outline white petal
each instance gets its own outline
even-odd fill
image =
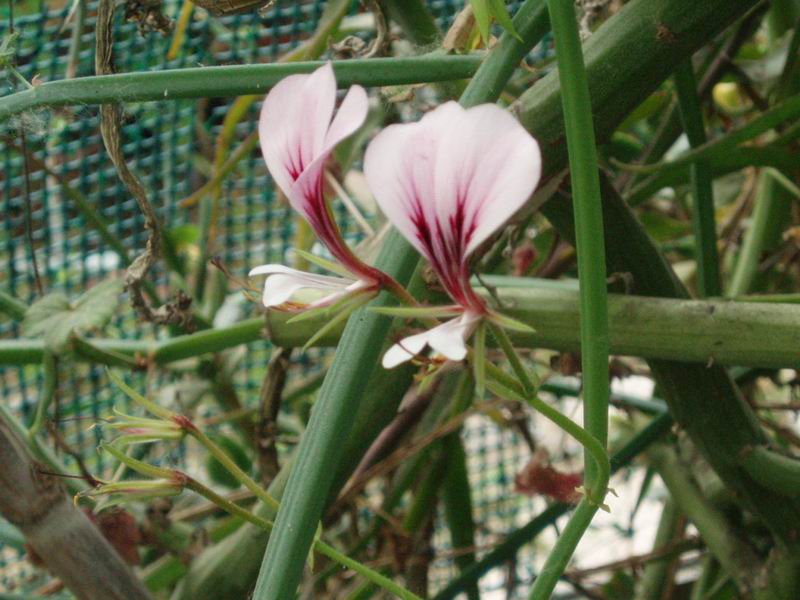
[[[262,275],[267,275],[264,287],[262,300],[265,307],[278,306],[285,303],[298,291],[302,289],[313,289],[332,293],[331,295],[316,301],[314,305],[322,305],[331,301],[331,296],[339,297],[349,292],[348,288],[358,282],[348,279],[314,274],[293,269],[277,264],[271,264],[254,268],[250,271],[249,276]]]
[[[384,355],[382,361],[383,368],[391,369],[411,359],[422,351],[427,344],[429,331],[425,331],[405,338],[391,347]]]
[[[463,360],[467,354],[467,347],[466,342],[472,334],[481,318],[478,314],[468,312],[455,319],[450,320],[431,329],[405,338],[390,348],[384,355],[382,362],[383,367],[389,369],[409,360],[428,346],[448,359],[455,361]]]
[[[472,313],[466,313],[458,318],[446,322],[430,330],[428,342],[433,349],[447,358],[454,361],[463,360],[467,354],[466,340],[472,335],[478,322],[481,317]]]

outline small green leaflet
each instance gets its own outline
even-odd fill
[[[94,328],[102,328],[109,322],[118,304],[118,298],[123,289],[122,279],[110,279],[97,284],[72,303],[63,293],[51,293],[33,303],[27,310],[22,325],[26,337],[43,337],[46,348],[55,353],[63,352],[67,348],[71,335]]]

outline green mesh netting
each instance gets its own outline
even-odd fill
[[[146,242],[141,214],[118,178],[100,139],[97,106],[31,112],[0,126],[0,188],[2,215],[0,230],[0,288],[29,304],[36,298],[30,246],[26,239],[25,181],[18,129],[25,129],[30,160],[29,178],[33,245],[45,289],[75,297],[95,283],[125,267],[119,256],[90,225],[63,186],[72,188],[109,222],[111,232],[133,258]],[[197,208],[181,208],[178,203],[206,181],[209,152],[232,98],[127,104],[124,149],[129,164],[145,185],[171,240],[176,244],[192,238]],[[314,32],[325,2],[279,0],[264,15],[250,14],[211,19],[195,12],[177,59],[164,59],[171,39],[153,33],[142,38],[135,25],[118,21],[115,33],[115,59],[118,72],[272,61]],[[218,255],[232,273],[242,275],[253,265],[285,261],[294,232],[293,220],[287,206],[277,201],[260,155],[254,151],[223,184],[218,242],[209,252]],[[517,436],[482,419],[472,419],[465,433],[480,545],[486,547],[529,519],[534,505],[529,499],[511,493],[514,476],[528,459],[528,450]],[[61,370],[56,420],[63,436],[99,473],[108,467],[94,450],[102,434],[88,425],[125,400],[109,386],[102,369],[81,363]],[[25,78],[49,81],[65,77],[71,27],[63,27],[69,6],[50,11],[45,4],[32,11],[29,4],[17,9],[16,27],[21,33],[17,56],[18,69]],[[41,380],[39,366],[13,367],[0,365],[0,400],[26,423],[31,418]],[[242,354],[233,384],[244,403],[254,405],[270,350],[267,342],[253,343]],[[4,535],[0,548],[0,591],[27,589],[35,576],[18,544]],[[94,70],[94,2],[90,2],[76,67],[78,76],[92,75]],[[121,310],[106,335],[124,340],[154,336],[154,330],[135,321],[130,310]],[[444,29],[464,1],[429,0],[430,9]],[[434,588],[452,574],[452,559],[442,559],[433,564]],[[21,337],[19,325],[0,315],[0,338]],[[253,106],[237,132],[242,140],[253,129],[258,107]],[[338,216],[347,237],[357,242],[360,231],[343,213]],[[14,91],[11,77],[0,70],[0,96]],[[446,549],[449,543],[446,528],[437,525],[436,544]],[[532,576],[524,560],[515,573],[522,583]],[[7,34],[8,18],[0,9],[0,39]],[[181,463],[181,448],[159,459]],[[164,273],[156,268],[153,275],[163,294]],[[504,577],[492,577],[487,585],[502,588]],[[299,373],[309,370],[313,362],[304,358]],[[170,14],[177,16],[178,5],[170,4]],[[244,302],[242,316],[253,310]]]

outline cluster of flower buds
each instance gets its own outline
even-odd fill
[[[414,316],[455,317],[418,334],[407,337],[389,349],[382,362],[388,369],[413,358],[428,347],[447,359],[459,361],[467,357],[467,340],[485,319],[507,328],[530,329],[494,311],[470,285],[470,265],[478,249],[522,207],[534,191],[541,175],[541,157],[538,144],[508,112],[491,103],[466,109],[451,101],[429,112],[419,122],[391,125],[379,133],[365,150],[364,171],[370,188],[385,216],[429,262],[455,305],[442,309],[420,309]],[[347,276],[331,277],[297,271],[281,265],[266,265],[253,269],[250,275],[267,275],[263,295],[264,306],[297,309],[301,304],[291,301],[299,290],[315,289],[323,295],[305,307],[330,306],[351,295],[372,296],[392,279],[358,259],[344,241],[327,204],[323,177],[325,165],[336,145],[363,125],[369,107],[366,92],[359,86],[351,87],[334,117],[337,85],[330,62],[312,74],[288,76],[271,90],[263,104],[259,126],[261,147],[269,171],[293,208],[303,216]]]
[[[109,496],[115,498],[103,505],[107,507],[125,501],[179,495],[185,488],[188,477],[180,471],[150,465],[128,455],[125,450],[130,445],[163,441],[179,441],[190,432],[194,431],[195,427],[187,417],[173,412],[149,400],[131,388],[113,370],[107,370],[109,377],[122,392],[136,404],[143,408],[155,418],[130,416],[114,409],[114,417],[107,420],[106,427],[121,434],[110,443],[101,444],[101,449],[109,453],[132,471],[149,478],[142,480],[100,481],[100,485],[81,494],[83,496]]]

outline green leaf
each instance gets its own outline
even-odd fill
[[[72,335],[90,329],[104,327],[110,320],[118,304],[118,297],[123,289],[122,279],[110,279],[97,284],[73,302],[61,293],[48,294],[35,302],[27,309],[22,325],[25,335],[29,337],[43,337],[46,348],[55,353],[64,352]]]

